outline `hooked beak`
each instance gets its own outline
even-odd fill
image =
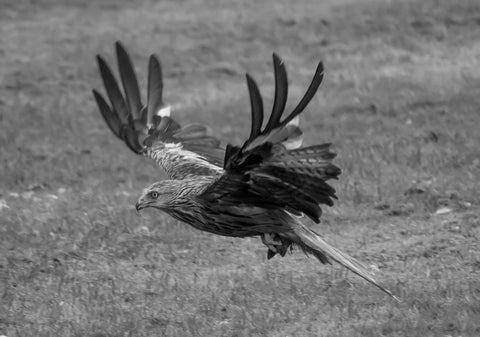
[[[145,203],[144,202],[143,198],[139,198],[137,202],[136,201],[136,205],[135,207],[137,212],[138,212],[142,209],[146,207]]]

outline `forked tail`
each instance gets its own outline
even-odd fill
[[[300,240],[300,242],[296,242],[303,250],[316,256],[321,261],[324,263],[329,258],[335,261],[361,277],[377,287],[397,301],[400,302],[398,298],[392,294],[392,292],[381,285],[375,280],[372,273],[359,261],[325,242],[320,236],[313,231],[303,225],[298,225],[293,230],[296,235]]]

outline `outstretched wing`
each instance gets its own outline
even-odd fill
[[[318,222],[321,215],[320,204],[333,205],[335,190],[326,182],[330,179],[336,179],[342,171],[330,161],[337,155],[330,150],[330,143],[308,147],[298,148],[298,139],[302,132],[293,122],[305,108],[313,97],[323,79],[323,64],[319,63],[312,81],[304,96],[292,112],[283,118],[287,96],[287,77],[284,65],[278,56],[274,53],[273,58],[276,82],[273,108],[265,127],[262,129],[264,115],[262,97],[254,80],[247,74],[247,82],[250,94],[252,117],[251,134],[242,147],[227,145],[224,162],[225,173],[200,196],[207,200],[215,200],[219,207],[242,203],[267,208],[277,209],[281,208],[298,215],[303,214]]]
[[[165,171],[171,179],[182,179],[189,177],[220,174],[223,170],[222,165],[225,151],[219,140],[211,135],[208,127],[198,124],[193,124],[182,126],[170,117],[170,106],[165,105],[162,98],[163,89],[162,68],[156,55],[151,55],[148,68],[148,78],[147,105],[142,105],[138,81],[130,57],[120,42],[116,42],[116,51],[120,76],[124,91],[124,95],[109,66],[101,56],[97,56],[99,69],[110,104],[110,106],[105,99],[97,90],[92,90],[100,111],[111,131],[119,138],[134,152],[154,159]]]

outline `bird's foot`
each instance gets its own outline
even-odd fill
[[[270,251],[274,253],[278,253],[280,248],[284,245],[283,244],[280,238],[277,234],[273,233],[265,233],[261,235],[262,243],[268,247]]]
[[[267,259],[269,260],[279,253],[283,258],[291,245],[289,241],[282,239],[282,237],[277,234],[273,233],[265,233],[261,235],[262,241],[268,248],[267,255]]]

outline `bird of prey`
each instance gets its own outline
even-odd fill
[[[331,143],[301,147],[302,132],[298,126],[298,116],[314,96],[323,78],[323,63],[319,63],[310,85],[297,106],[290,113],[285,114],[288,86],[285,65],[277,55],[273,54],[275,88],[273,108],[265,124],[263,102],[258,86],[250,75],[246,75],[247,84],[250,97],[252,123],[249,137],[241,146],[229,144],[225,147],[204,125],[194,124],[182,126],[170,116],[170,107],[164,103],[162,97],[163,88],[162,69],[158,58],[155,54],[149,58],[147,100],[146,106],[142,102],[137,79],[130,57],[121,43],[116,42],[116,52],[123,93],[106,61],[98,54],[97,59],[100,72],[110,104],[96,89],[93,93],[101,113],[112,132],[134,152],[152,159],[168,174],[168,180],[158,181],[144,189],[136,204],[137,211],[148,207],[155,208],[202,231],[229,237],[261,237],[262,241],[268,248],[267,257],[271,258],[277,254],[283,256],[294,246],[315,257],[324,264],[334,260],[395,298],[392,293],[377,282],[369,270],[360,262],[327,243],[322,237],[304,223],[306,217],[319,224],[322,212],[320,205],[332,206],[336,196],[334,188],[326,182],[331,179],[337,179],[342,171],[331,160],[337,155],[331,151]]]

